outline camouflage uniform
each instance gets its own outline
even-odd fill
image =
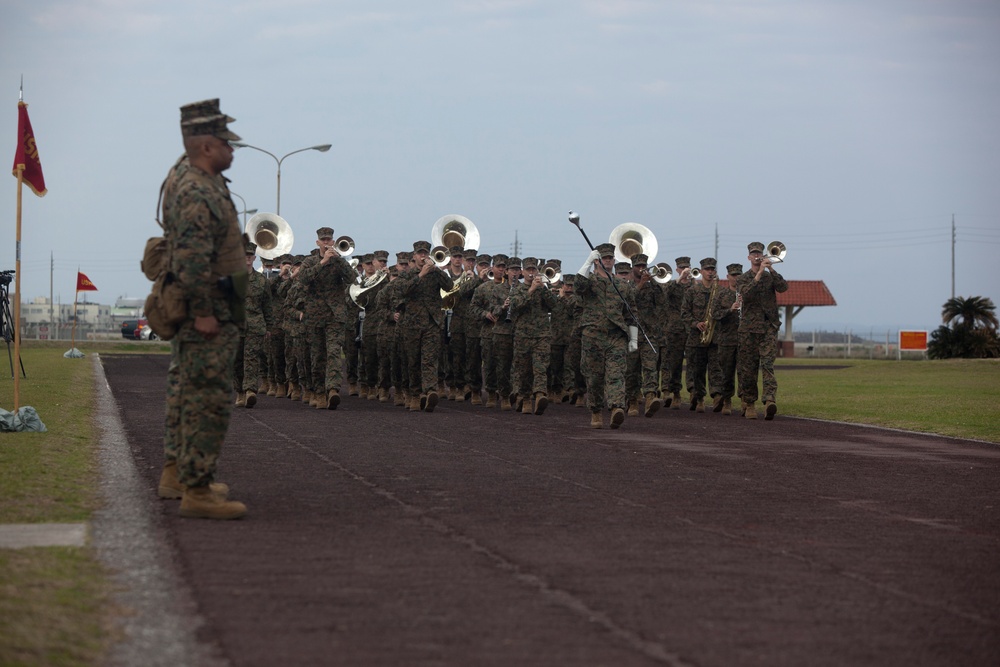
[[[423,277],[419,276],[419,271],[413,272],[413,278],[406,283],[405,311],[399,322],[403,329],[404,347],[407,361],[411,399],[415,396],[425,396],[438,388],[438,367],[441,351],[442,331],[444,316],[441,306],[440,289],[450,290],[453,285],[452,278],[444,271],[433,266]]]
[[[688,289],[685,295],[682,308],[682,317],[688,332],[688,336],[685,354],[687,359],[687,378],[692,384],[691,405],[695,406],[702,401],[708,392],[713,398],[721,394],[722,379],[718,356],[718,347],[714,340],[707,343],[701,342],[702,332],[695,326],[700,322],[708,321],[712,315],[708,311],[709,302],[712,297],[712,289],[704,285],[704,281],[699,281]],[[724,288],[716,283],[716,297]],[[706,391],[706,376],[708,381],[708,386]]]
[[[285,351],[286,343],[284,321],[285,317],[284,300],[290,285],[290,281],[282,277],[279,272],[274,272],[268,280],[269,291],[271,298],[273,319],[269,327],[270,336],[266,342],[269,360],[269,370],[268,379],[272,384],[276,396],[285,396],[289,382],[286,356]]]
[[[465,320],[466,354],[466,368],[465,372],[466,382],[474,397],[481,394],[483,387],[483,353],[482,338],[483,320],[473,307],[472,302],[476,290],[483,284],[483,280],[477,275],[463,284],[459,291],[459,300],[462,304]]]
[[[467,383],[466,372],[466,345],[468,310],[468,301],[464,302],[459,298],[460,286],[459,291],[453,296],[454,306],[449,311],[443,311],[445,316],[445,324],[442,333],[442,358],[443,378],[445,385],[451,389],[456,397],[460,399],[464,399],[464,388]],[[467,282],[468,278],[462,279],[463,273],[457,275],[446,266],[445,270],[453,281],[453,285]]]
[[[555,302],[552,308],[550,325],[551,331],[550,343],[551,348],[548,389],[557,399],[570,385],[564,384],[565,358],[567,345],[571,336],[574,323],[574,302],[570,295],[562,296],[557,292]]]
[[[470,310],[473,320],[482,323],[480,328],[483,363],[484,387],[491,398],[498,392],[497,377],[497,361],[494,353],[493,334],[495,323],[487,319],[487,314],[491,313],[500,320],[504,317],[501,304],[509,291],[505,283],[493,281],[483,282],[474,289]],[[495,263],[494,273],[499,274],[503,269]],[[503,257],[504,267],[507,258]]]
[[[672,280],[667,283],[666,322],[666,341],[667,353],[661,361],[661,374],[664,378],[665,384],[664,391],[675,396],[680,395],[685,349],[688,336],[688,330],[683,320],[682,311],[685,292],[690,288],[693,282],[682,283],[677,280]],[[687,384],[690,392],[691,384],[689,380]],[[679,274],[682,267],[678,265],[677,269]]]
[[[745,272],[738,280],[738,290],[743,299],[742,318],[739,327],[738,369],[739,383],[739,396],[743,401],[752,404],[758,400],[758,373],[762,376],[764,401],[776,401],[777,383],[774,373],[774,360],[777,355],[777,334],[780,327],[780,319],[777,303],[776,293],[788,291],[788,283],[773,268],[763,271],[760,280],[756,280],[752,269]],[[752,251],[756,244],[750,245]]]
[[[389,294],[387,317],[391,317],[395,322],[393,327],[394,339],[392,357],[392,378],[396,391],[396,404],[401,399],[405,400],[409,398],[410,388],[410,379],[405,337],[404,319],[407,302],[406,294],[417,273],[414,269],[408,268],[399,272],[397,277],[388,290]]]
[[[532,292],[531,286],[521,283],[515,287],[510,297],[513,322],[513,363],[518,381],[517,393],[522,400],[529,400],[536,394],[547,394],[548,386],[548,370],[551,352],[551,327],[549,314],[556,305],[557,298],[547,286],[536,287]]]
[[[213,481],[219,453],[230,421],[233,362],[243,321],[242,291],[246,278],[243,238],[236,211],[229,194],[226,179],[220,175],[212,175],[190,164],[178,165],[164,191],[164,229],[170,252],[170,270],[183,291],[188,307],[188,319],[182,323],[172,343],[176,376],[175,388],[176,416],[168,415],[167,429],[176,427],[176,434],[166,436],[167,450],[176,450],[179,482],[186,487],[204,487]],[[214,316],[219,324],[219,333],[210,339],[195,329],[195,318]]]
[[[638,353],[641,361],[641,392],[646,398],[650,394],[658,395],[660,387],[660,355],[666,346],[667,325],[663,318],[666,310],[667,295],[665,286],[649,279],[636,289],[636,314],[652,346],[645,341],[640,332]]]
[[[379,332],[386,315],[386,303],[384,299],[380,300],[379,295],[389,284],[387,273],[375,286],[369,288],[362,294],[361,299],[364,306],[364,321],[362,327],[362,338],[360,352],[361,359],[359,370],[362,389],[371,392],[377,392],[379,385]]]
[[[512,368],[513,362],[513,321],[506,319],[510,308],[504,308],[503,303],[512,293],[519,283],[515,280],[512,284],[501,284],[493,290],[494,303],[493,312],[497,316],[497,320],[492,329],[492,353],[496,375],[497,391],[501,400],[510,398],[513,394]]]
[[[305,339],[306,326],[303,320],[306,307],[307,290],[298,277],[287,279],[288,287],[284,291],[284,301],[283,305],[284,317],[286,374],[295,391],[301,392],[297,396],[293,393],[292,397],[302,398],[303,385],[308,385],[311,372]]]
[[[271,294],[266,278],[260,273],[252,269],[247,273],[249,278],[246,299],[246,319],[234,364],[234,390],[238,392],[257,391],[260,385],[261,375],[261,361],[264,357],[265,338],[274,320],[272,309]]]
[[[574,284],[575,293],[580,297],[583,309],[581,315],[581,368],[587,384],[587,403],[592,413],[600,412],[604,407],[624,409],[626,405],[625,386],[626,357],[629,338],[628,325],[625,320],[623,298],[635,310],[635,286],[614,276],[609,277],[600,269],[586,276],[577,275]]]
[[[396,354],[396,325],[391,298],[393,294],[398,288],[393,287],[399,279],[390,275],[383,281],[387,284],[380,289],[375,298],[376,303],[375,310],[379,315],[370,325],[377,328],[377,336],[376,340],[378,361],[377,380],[377,388],[387,394],[392,386],[396,387],[397,394],[402,391],[400,387],[400,377],[399,360]]]

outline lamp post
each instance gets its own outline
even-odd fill
[[[230,194],[240,199],[243,205],[243,210],[236,213],[242,214],[244,219],[244,228],[246,227],[247,215],[252,215],[256,213],[258,209],[247,209],[245,199],[240,195],[230,190]]]
[[[286,154],[280,158],[272,153],[261,148],[241,142],[230,142],[232,146],[243,148],[250,148],[266,154],[273,158],[277,164],[277,195],[276,214],[280,216],[280,200],[281,178],[281,163],[288,157],[294,154],[310,150],[315,150],[321,152],[327,152],[333,146],[329,144],[318,145],[299,149]]]

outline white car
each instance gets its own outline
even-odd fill
[[[142,340],[157,340],[158,337],[152,330],[148,325],[144,325],[140,330],[140,334],[139,338]]]

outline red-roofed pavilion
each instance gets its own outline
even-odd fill
[[[787,280],[788,290],[782,293],[777,293],[777,305],[785,309],[784,323],[785,331],[784,339],[781,343],[781,352],[783,356],[794,356],[793,319],[803,308],[811,306],[836,306],[836,301],[822,280]]]

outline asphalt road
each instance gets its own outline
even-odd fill
[[[783,417],[767,422],[674,410],[627,420],[621,430],[591,430],[586,409],[557,404],[538,417],[443,401],[432,415],[348,397],[336,411],[316,410],[288,400],[263,397],[254,409],[235,411],[218,475],[250,509],[247,518],[229,523],[178,518],[176,501],[154,501],[161,460],[165,356],[104,356],[102,360],[146,498],[153,508],[152,527],[197,614],[197,639],[215,659],[233,665],[906,665],[999,665],[1000,655],[1000,445]]]

